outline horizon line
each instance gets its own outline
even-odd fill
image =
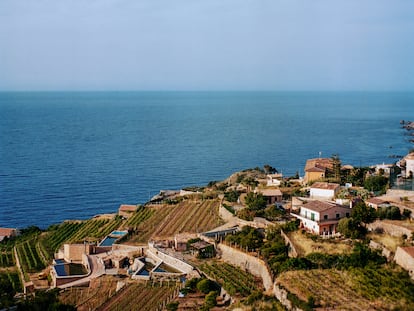
[[[61,89],[51,90],[44,89],[44,90],[38,89],[40,90],[25,90],[21,89],[15,90],[1,90],[0,88],[0,93],[62,93],[66,92],[77,93],[98,93],[96,92],[126,93],[130,92],[143,93],[165,92],[166,93],[180,92],[209,93],[223,93],[227,92],[250,93],[257,93],[261,92],[266,93],[318,93],[322,92],[327,93],[410,93],[414,92],[414,90],[271,90],[267,89],[249,90],[227,89],[229,90],[209,89],[198,89],[194,90],[184,89],[164,89],[138,90],[130,89],[132,90],[100,89],[84,89],[86,90],[79,89],[65,90]]]

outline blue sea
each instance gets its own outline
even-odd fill
[[[306,159],[319,156],[320,151],[325,158],[337,153],[343,163],[357,166],[396,162],[389,155],[405,155],[412,146],[399,121],[414,119],[414,93],[268,92],[2,92],[0,96],[0,226],[17,227],[36,225],[43,228],[66,219],[85,219],[97,214],[116,211],[121,203],[143,203],[162,189],[177,189],[192,185],[204,185],[213,180],[222,180],[236,171],[270,164],[286,175],[303,174]]]

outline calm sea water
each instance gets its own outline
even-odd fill
[[[74,93],[70,92],[28,93],[0,93],[0,226],[23,227],[34,224],[44,228],[65,219],[84,219],[99,213],[114,212],[121,203],[143,203],[162,189],[176,189],[190,185],[203,185],[212,180],[221,180],[238,170],[269,164],[279,169],[286,175],[293,175],[297,170],[302,175],[306,158],[338,154],[344,164],[365,165],[396,161],[387,157],[392,154],[405,155],[412,146],[398,123],[402,119],[414,119],[414,93],[294,93],[248,92],[100,92]]]

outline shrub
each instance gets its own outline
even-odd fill
[[[199,291],[205,294],[207,294],[211,292],[216,290],[217,288],[218,287],[216,283],[208,279],[203,279],[199,281],[196,286]]]

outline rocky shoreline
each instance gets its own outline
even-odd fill
[[[401,120],[400,123],[403,126],[401,127],[407,130],[407,135],[414,137],[414,121],[411,121]],[[414,138],[412,138],[408,140],[412,143],[414,143]]]

